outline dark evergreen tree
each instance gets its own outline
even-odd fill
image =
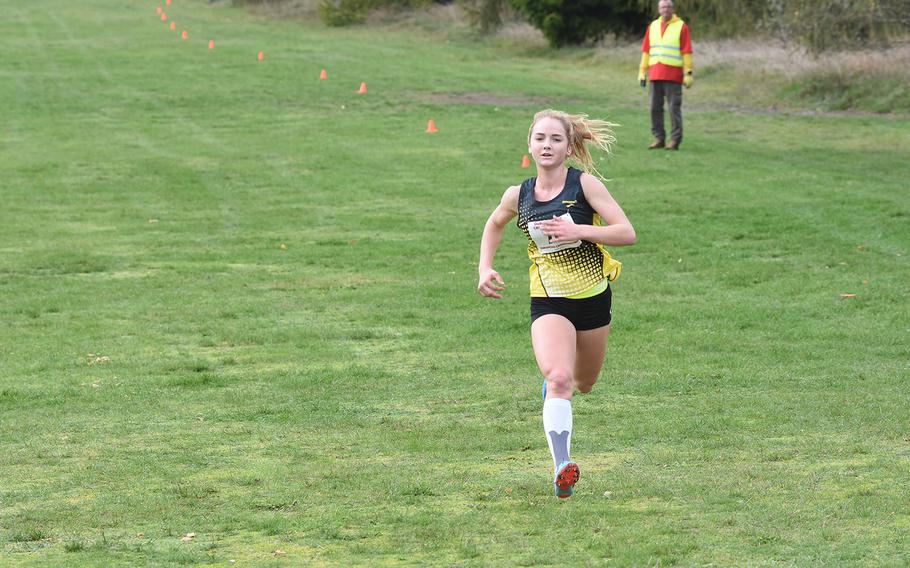
[[[639,0],[510,0],[511,5],[525,16],[531,24],[540,29],[552,45],[557,47],[574,44],[582,44],[588,41],[600,39],[607,33],[613,33],[617,35],[628,35],[641,33],[654,10],[642,6]]]

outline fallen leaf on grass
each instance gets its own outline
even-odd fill
[[[138,538],[144,538],[144,536],[145,536],[143,532],[140,532],[136,534],[137,539]]]
[[[611,498],[612,494],[612,492],[610,491],[605,491],[603,494],[604,497],[607,498]]]
[[[276,557],[284,556],[286,553],[283,551],[279,549],[276,549],[273,554]]]
[[[149,219],[148,222],[150,224],[156,224],[158,223],[158,219]]]
[[[279,248],[282,250],[287,250],[288,248],[286,244],[282,243]]]
[[[841,299],[852,299],[856,297],[856,293],[844,293],[840,294]]]
[[[191,532],[192,533],[188,533],[181,538],[181,540],[185,542],[193,540],[195,538],[196,534]]]

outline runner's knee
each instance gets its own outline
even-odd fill
[[[572,373],[567,369],[563,367],[551,367],[553,368],[546,369],[544,374],[549,384],[556,389],[561,391],[570,390],[574,387]]]

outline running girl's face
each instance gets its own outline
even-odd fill
[[[529,142],[529,150],[538,166],[543,168],[561,166],[570,153],[568,135],[562,121],[552,117],[546,117],[541,119],[533,126]]]

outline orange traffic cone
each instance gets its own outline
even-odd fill
[[[264,58],[264,54],[261,50],[258,54],[258,59],[259,61],[263,61]]]
[[[188,35],[186,30],[183,30],[181,34],[181,38],[184,40],[186,40]]]
[[[319,76],[320,80],[326,80],[327,78],[327,73],[325,69],[322,69]]]
[[[524,168],[529,168],[530,166],[530,162],[529,158],[527,154],[524,154],[522,160],[521,167]]]
[[[428,120],[427,128],[425,132],[428,133],[434,133],[438,132],[438,130],[434,121],[435,120],[429,119],[431,120]]]
[[[215,44],[214,40],[210,40],[209,43],[209,49],[213,49],[215,48]]]
[[[170,29],[173,30],[177,29],[176,28],[176,23],[172,21],[170,25]]]
[[[161,19],[162,21],[166,21],[167,20],[167,16],[166,13],[162,12],[161,15]]]
[[[363,94],[367,93],[367,87],[366,82],[362,82],[360,88],[357,92],[359,94]]]

